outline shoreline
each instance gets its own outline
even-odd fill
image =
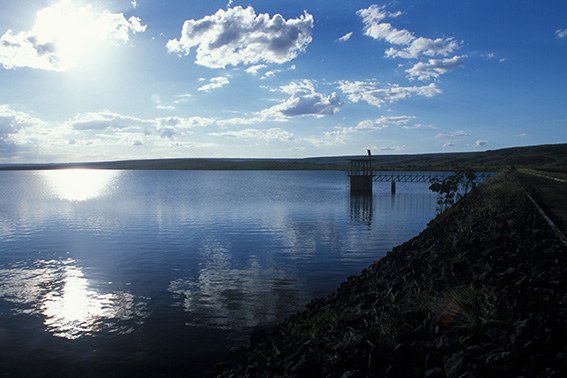
[[[237,353],[233,359],[219,366],[218,377],[289,376],[362,377],[381,376],[416,376],[439,377],[480,376],[565,376],[567,369],[567,348],[562,337],[567,331],[567,249],[556,237],[530,201],[526,192],[514,176],[502,175],[475,189],[451,208],[435,218],[420,234],[399,246],[356,276],[351,277],[329,296],[311,301],[304,312],[297,313],[271,331],[252,334],[249,347]]]
[[[519,147],[473,152],[428,153],[422,154],[373,155],[373,166],[374,170],[391,171],[452,171],[459,167],[464,167],[477,171],[489,172],[498,171],[512,167],[542,169],[548,171],[559,171],[567,173],[567,143]],[[288,158],[171,158],[134,160],[62,163],[0,164],[0,170],[40,170],[81,168],[96,169],[114,169],[189,170],[349,170],[351,159],[360,159],[362,156],[327,156],[322,157]]]

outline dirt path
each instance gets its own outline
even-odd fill
[[[543,175],[527,173],[522,172],[518,174],[519,178],[535,200],[544,210],[549,217],[553,220],[556,225],[564,234],[567,233],[567,181],[551,177],[547,177]]]

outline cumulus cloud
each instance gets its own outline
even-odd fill
[[[567,28],[563,29],[559,29],[555,31],[556,36],[559,38],[567,38]]]
[[[225,77],[221,76],[217,77],[214,77],[209,80],[209,83],[202,86],[198,88],[198,91],[204,91],[209,92],[215,89],[217,89],[227,85],[230,83],[229,79]]]
[[[22,129],[40,127],[44,124],[41,120],[35,118],[28,114],[20,111],[16,111],[7,105],[0,105],[0,157],[4,157],[15,151],[21,143],[18,139],[18,134]]]
[[[325,95],[317,92],[312,81],[307,80],[297,82],[293,82],[288,85],[280,87],[280,91],[290,95],[288,99],[281,103],[270,108],[263,110],[260,114],[265,118],[284,118],[300,116],[322,116],[335,114],[342,107],[342,102],[338,95],[334,92],[329,95]]]
[[[388,18],[400,17],[401,13],[388,13],[383,6],[372,5],[368,8],[358,10],[357,15],[362,19],[364,26],[364,34],[367,36],[377,40],[382,40],[397,47],[392,47],[386,50],[385,55],[389,57],[394,57],[410,59],[419,57],[422,55],[431,56],[447,56],[460,47],[460,44],[452,38],[439,38],[433,39],[422,37],[417,37],[412,33],[405,29],[397,29],[389,23],[383,21]]]
[[[473,147],[482,147],[488,144],[488,141],[486,140],[477,140],[473,143]]]
[[[347,96],[350,101],[356,103],[362,101],[374,106],[380,107],[388,103],[392,103],[415,96],[432,97],[443,92],[434,83],[424,86],[412,86],[406,87],[395,84],[389,84],[383,87],[379,82],[373,81],[340,81],[339,87]]]
[[[28,31],[16,33],[8,29],[0,38],[0,64],[7,69],[23,67],[53,71],[67,71],[76,65],[81,56],[99,42],[106,41],[118,46],[127,43],[131,34],[144,32],[146,28],[136,16],[126,19],[122,13],[113,13],[107,10],[99,12],[88,5],[81,6],[70,0],[61,0],[38,11],[33,27]]]
[[[214,14],[198,20],[190,19],[184,22],[180,38],[169,40],[166,46],[169,52],[188,56],[192,48],[196,48],[196,63],[211,68],[223,68],[227,66],[252,65],[263,63],[284,63],[290,61],[303,51],[312,40],[313,16],[306,12],[298,18],[285,20],[279,13],[271,17],[267,14],[257,14],[251,6],[245,8],[237,6],[225,10],[220,9]]]
[[[256,140],[269,141],[290,141],[294,139],[294,134],[280,128],[260,129],[256,129],[251,128],[237,131],[230,131],[211,133],[208,135],[217,136],[230,137],[242,139]]]
[[[352,37],[353,33],[354,32],[350,32],[342,36],[338,39],[338,42],[345,42],[347,41]]]
[[[440,76],[459,67],[464,65],[466,56],[454,56],[453,58],[441,59],[430,59],[426,62],[419,62],[406,71],[410,79],[426,80],[438,78]]]

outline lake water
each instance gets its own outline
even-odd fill
[[[326,295],[350,275],[357,273],[396,245],[418,234],[436,213],[436,196],[428,190],[428,184],[398,183],[396,195],[390,195],[389,184],[376,184],[372,198],[350,198],[344,172],[230,171],[130,171],[66,170],[54,171],[0,172],[0,372],[6,376],[94,376],[199,376],[209,371],[217,359],[233,347],[244,345],[251,330],[275,324],[300,309],[313,298]]]

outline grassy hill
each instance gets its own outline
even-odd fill
[[[554,144],[523,147],[518,147],[478,152],[391,155],[373,155],[374,168],[380,170],[452,170],[456,167],[466,167],[476,170],[495,171],[512,167],[537,169],[560,172],[567,172],[567,144]],[[345,170],[349,168],[351,159],[365,156],[337,156],[335,157],[319,157],[296,159],[234,159],[212,158],[166,159],[135,160],[88,163],[4,165],[0,165],[0,169],[8,170],[78,168],[123,169],[163,169],[186,170]]]

